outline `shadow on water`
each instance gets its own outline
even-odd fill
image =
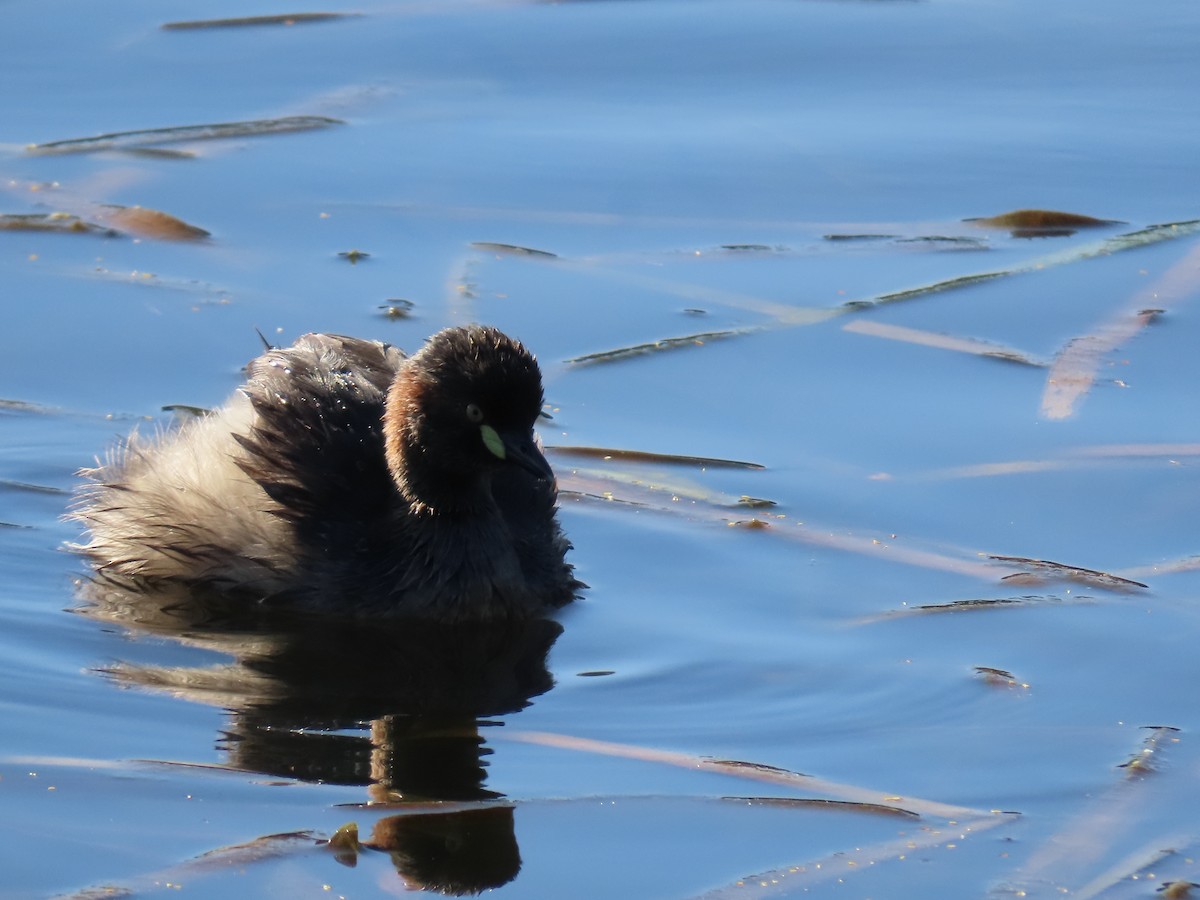
[[[99,671],[120,685],[162,691],[191,701],[225,708],[230,718],[219,740],[230,769],[313,783],[366,786],[369,802],[420,811],[420,816],[402,813],[377,819],[368,838],[337,849],[337,859],[353,866],[358,846],[387,852],[406,884],[453,895],[472,894],[510,882],[522,867],[510,803],[485,786],[489,748],[481,730],[496,723],[490,719],[519,711],[554,685],[546,657],[563,629],[557,622],[541,618],[452,626],[416,621],[349,622],[252,612],[177,585],[150,591],[97,578],[78,583],[79,613],[98,621],[164,637],[232,658],[230,662],[207,667],[151,665],[122,660]],[[430,812],[430,805],[448,801],[459,808]]]

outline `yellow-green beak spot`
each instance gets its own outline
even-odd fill
[[[481,435],[486,448],[496,457],[501,460],[506,460],[506,449],[502,440],[497,431],[490,425],[484,424],[480,426]]]

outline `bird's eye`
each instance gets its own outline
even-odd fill
[[[466,408],[466,415],[469,421],[474,424],[479,424],[483,422],[484,416],[482,409],[477,404],[471,403]]]

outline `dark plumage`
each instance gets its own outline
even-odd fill
[[[73,516],[90,528],[90,540],[78,549],[89,557],[99,577],[141,588],[183,584],[262,606],[357,615],[391,614],[453,621],[529,615],[568,603],[580,586],[564,558],[569,546],[555,519],[556,485],[532,432],[544,398],[538,364],[522,345],[493,328],[474,326],[444,329],[409,359],[388,344],[332,335],[308,334],[286,349],[271,349],[250,365],[247,383],[223,408],[150,442],[135,436],[105,464],[89,471]]]

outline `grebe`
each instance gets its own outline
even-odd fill
[[[570,545],[556,522],[554,476],[532,433],[544,400],[537,361],[521,344],[491,327],[474,326],[445,328],[410,358],[386,343],[326,334],[307,334],[290,347],[270,349],[249,365],[247,382],[223,407],[150,441],[135,434],[103,464],[89,470],[71,516],[88,527],[91,539],[75,548],[88,557],[98,578],[149,593],[157,586],[186,586],[261,607],[352,616],[409,616],[448,622],[535,615],[571,601],[581,587],[564,557]]]

